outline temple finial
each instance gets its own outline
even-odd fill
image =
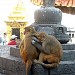
[[[43,0],[43,6],[54,6],[55,4],[55,0]]]

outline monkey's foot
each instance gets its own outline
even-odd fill
[[[42,62],[40,61],[35,59],[34,62],[35,63],[40,64]]]

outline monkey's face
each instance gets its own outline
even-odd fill
[[[35,31],[34,27],[30,26],[26,27],[25,28],[24,34],[28,33],[29,32],[34,33]]]
[[[41,42],[43,42],[46,38],[46,33],[42,32],[40,33],[35,34],[35,37]]]

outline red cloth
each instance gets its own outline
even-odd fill
[[[13,40],[9,42],[8,45],[16,45],[16,41],[14,40]]]

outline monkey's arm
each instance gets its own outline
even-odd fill
[[[46,54],[50,54],[50,51],[48,49],[47,51],[48,47],[46,50],[45,50],[37,39],[32,39],[32,45],[33,45],[37,48],[38,48],[40,52],[44,52]]]
[[[32,45],[34,45],[37,49],[38,47],[39,51],[44,51],[44,50],[40,43],[34,40],[32,40]]]
[[[25,46],[23,44],[24,40],[24,38],[20,43],[19,48],[22,49],[20,48]]]

